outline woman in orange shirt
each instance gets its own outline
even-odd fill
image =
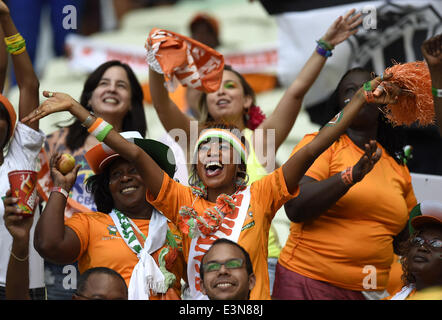
[[[181,245],[182,239],[181,234],[172,223],[145,201],[146,187],[143,179],[133,165],[103,144],[98,144],[86,153],[85,157],[95,174],[87,180],[86,187],[92,194],[99,211],[93,212],[76,213],[65,221],[64,214],[68,194],[75,182],[80,164],[65,175],[60,172],[57,164],[62,156],[56,152],[51,159],[51,175],[55,185],[36,227],[34,243],[37,250],[44,258],[61,265],[77,261],[81,273],[88,269],[103,266],[113,269],[122,275],[129,288],[129,299],[163,300],[180,299],[181,291],[181,279],[185,277],[185,264]],[[168,174],[173,176],[175,168],[166,162],[168,147],[159,142],[143,138],[137,131],[121,133],[125,138],[139,141]],[[146,276],[151,278],[146,283]]]
[[[188,274],[189,284],[196,298],[204,299],[201,295],[198,273],[200,260],[210,244],[220,237],[232,239],[240,244],[249,252],[258,279],[251,293],[251,299],[269,299],[270,295],[267,266],[267,246],[270,223],[279,208],[288,200],[297,195],[299,181],[313,161],[337,139],[350,124],[368,98],[381,103],[396,103],[400,92],[399,88],[395,87],[390,90],[375,90],[381,81],[379,77],[366,83],[365,89],[360,88],[336,120],[332,121],[320,131],[316,138],[298,152],[279,168],[270,174],[248,186],[246,172],[247,149],[239,129],[233,126],[211,126],[200,133],[195,149],[193,173],[190,181],[191,187],[184,186],[168,177],[152,158],[140,148],[125,139],[101,118],[96,118],[92,115],[70,96],[62,93],[43,92],[49,98],[35,111],[23,120],[31,122],[52,113],[60,111],[68,111],[87,126],[90,132],[123,157],[132,163],[146,184],[148,191],[146,195],[147,200],[167,217],[178,225],[186,236],[183,242],[183,250],[188,259]],[[375,161],[378,156],[376,145],[373,141],[366,148],[368,161]]]
[[[319,156],[300,181],[300,195],[285,205],[286,214],[292,222],[289,237],[278,261],[273,296],[278,299],[378,299],[388,295],[385,291],[393,258],[393,251],[397,251],[398,240],[407,238],[406,229],[409,213],[416,203],[409,172],[404,162],[404,158],[399,156],[403,147],[397,142],[399,135],[391,125],[386,122],[376,103],[366,103],[344,133],[323,153]],[[353,96],[361,85],[372,77],[369,72],[358,67],[347,72],[342,78],[328,105],[334,108],[343,108]],[[369,162],[365,151],[367,143],[373,140],[377,140],[377,149],[380,153],[376,162]],[[317,133],[306,135],[293,151],[295,155],[301,148],[315,137]]]

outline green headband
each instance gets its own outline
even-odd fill
[[[248,155],[245,145],[240,141],[240,139],[228,130],[215,128],[211,128],[206,130],[202,132],[198,139],[197,143],[195,147],[195,153],[197,152],[200,145],[201,144],[208,139],[213,138],[218,138],[223,140],[229,142],[232,146],[240,155],[243,162],[246,163]]]

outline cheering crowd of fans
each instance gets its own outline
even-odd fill
[[[362,22],[361,14],[353,9],[336,19],[325,32],[298,75],[269,115],[265,116],[256,103],[256,94],[246,77],[224,63],[222,55],[216,51],[218,26],[210,17],[199,16],[193,22],[193,38],[160,29],[152,29],[146,45],[152,103],[166,132],[181,129],[186,138],[176,145],[145,138],[149,119],[145,118],[142,88],[131,68],[120,61],[109,61],[99,66],[87,77],[79,102],[64,92],[45,91],[40,104],[39,81],[26,48],[26,40],[17,29],[6,4],[0,0],[0,24],[4,39],[0,49],[0,88],[4,85],[7,62],[10,55],[20,95],[16,112],[7,98],[0,94],[0,139],[3,150],[0,169],[2,201],[0,205],[0,299],[128,299],[133,300],[228,299],[359,300],[440,298],[442,282],[442,202],[431,201],[417,202],[403,152],[400,129],[392,124],[389,108],[413,105],[406,113],[420,112],[419,104],[428,105],[442,136],[442,34],[426,40],[421,49],[426,63],[407,64],[406,80],[418,69],[426,74],[411,87],[390,68],[378,76],[362,68],[352,68],[341,78],[327,104],[336,116],[315,132],[306,134],[281,166],[275,166],[275,154],[295,124],[304,99],[335,47],[353,35]],[[269,266],[269,254],[276,231],[270,225],[276,213],[283,205],[291,223],[289,237],[282,249],[275,270]],[[50,293],[44,279],[45,266],[58,280],[63,266],[74,265],[80,275],[74,292]],[[68,112],[74,119],[73,123],[46,136],[39,128],[39,120],[56,112]],[[186,85],[187,113],[170,98],[168,89],[178,81]],[[386,288],[392,280],[391,270],[395,255],[400,257],[403,273],[399,286],[390,291]],[[18,170],[36,173],[30,184],[26,179],[17,190],[11,187],[9,174]],[[172,149],[179,147],[190,163],[177,162]],[[77,163],[66,170],[61,164],[67,152]],[[26,213],[23,203],[25,187],[35,196],[25,199],[33,212]],[[175,174],[180,167],[188,174],[188,181],[176,181]],[[274,140],[269,145],[268,132],[274,132]],[[193,127],[198,131],[193,141]]]

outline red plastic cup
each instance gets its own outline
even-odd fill
[[[22,211],[22,215],[27,216],[32,216],[36,207],[37,191],[35,187],[37,179],[37,172],[29,170],[15,170],[8,173],[8,175],[12,196],[19,199],[17,205]]]

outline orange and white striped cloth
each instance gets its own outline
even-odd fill
[[[217,90],[221,84],[224,65],[224,59],[223,55],[211,48],[195,40],[177,33],[162,29],[154,28],[150,32],[145,45],[147,52],[146,60],[150,68],[160,74],[164,74],[168,91],[173,92],[180,82],[184,86],[207,92],[213,92]]]

